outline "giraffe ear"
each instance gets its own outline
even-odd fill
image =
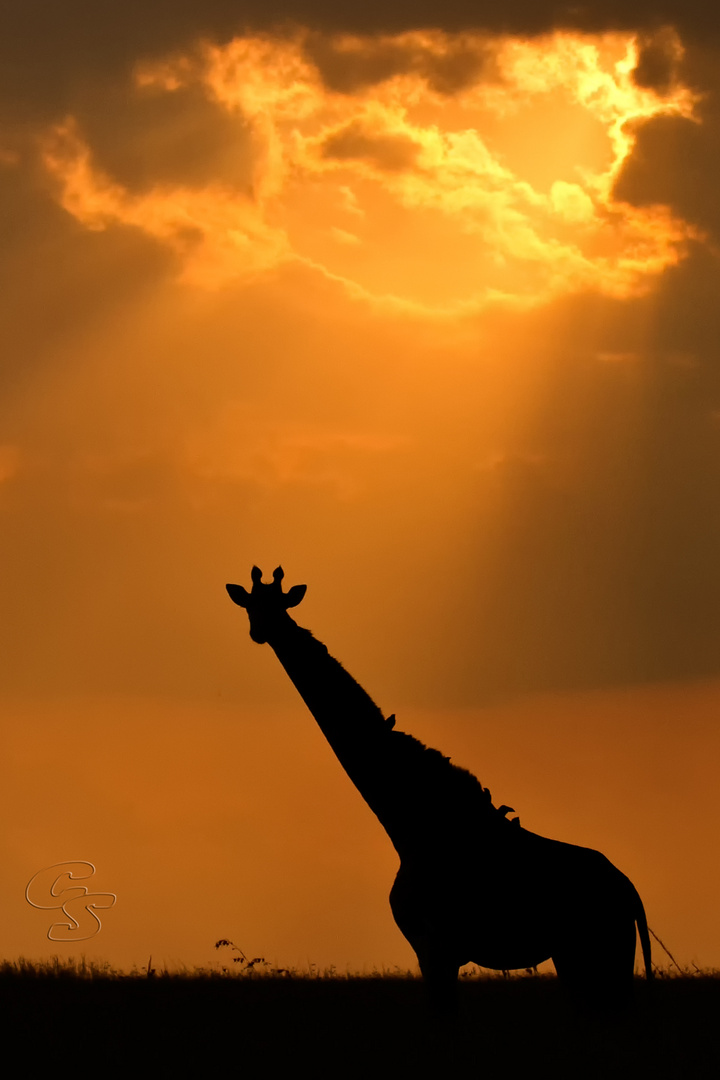
[[[246,609],[250,598],[250,594],[242,586],[235,584],[227,584],[226,589],[233,602]]]
[[[295,607],[301,602],[306,592],[307,586],[305,585],[295,585],[290,588],[285,596],[285,604],[286,608]]]

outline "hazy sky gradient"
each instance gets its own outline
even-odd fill
[[[119,901],[89,949],[120,962],[205,961],[221,936],[287,963],[411,963],[386,902],[395,866],[389,843],[325,747],[271,652],[254,646],[222,586],[283,562],[288,580],[310,586],[298,615],[404,727],[465,764],[533,830],[602,849],[639,885],[651,925],[685,961],[720,965],[715,866],[717,707],[720,696],[720,383],[718,377],[718,64],[715,17],[693,4],[666,6],[586,5],[581,18],[552,5],[445,6],[443,16],[417,5],[256,7],[69,3],[46,12],[5,5],[0,167],[3,350],[0,407],[0,541],[5,569],[0,655],[9,767],[0,890],[8,955],[48,952],[42,919],[21,897],[32,873],[63,858],[92,860]]]

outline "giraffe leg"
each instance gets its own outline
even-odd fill
[[[622,1017],[632,1004],[634,987],[635,926],[627,921],[625,925],[614,924],[604,933],[599,933],[593,943],[600,959],[594,964],[589,963],[586,953],[579,953],[577,940],[573,943],[573,947],[560,950],[552,957],[559,978],[577,1008],[582,1012],[605,1018]]]
[[[454,1019],[458,1012],[458,980],[459,966],[444,954],[428,950],[422,954],[418,954],[418,961],[426,988],[429,1005],[435,1015],[444,1019]]]

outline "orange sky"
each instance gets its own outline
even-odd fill
[[[189,5],[176,33],[154,24],[146,46],[114,31],[102,67],[91,21],[85,39],[65,27],[66,62],[18,80],[0,125],[4,355],[0,421],[0,540],[6,572],[0,629],[6,775],[0,887],[4,956],[90,955],[122,965],[210,963],[219,937],[285,965],[408,966],[414,961],[388,910],[395,852],[331,754],[270,650],[250,643],[245,616],[226,599],[225,581],[248,583],[253,562],[309,586],[298,614],[399,724],[470,769],[534,831],[600,849],[633,879],[645,901],[650,925],[682,962],[719,967],[716,770],[720,697],[720,387],[718,372],[717,66],[712,38],[703,43],[684,22],[651,31],[609,17],[599,26],[516,26],[332,26],[297,11],[292,29],[192,21]],[[25,902],[25,885],[38,870],[69,860],[95,863],[94,889],[118,895],[98,934],[76,946],[47,942],[48,914]],[[47,44],[24,37],[29,72]]]

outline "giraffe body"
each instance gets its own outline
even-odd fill
[[[507,819],[508,807],[494,808],[490,794],[473,775],[394,726],[395,716],[386,719],[380,709],[319,640],[295,623],[287,611],[303,600],[305,585],[282,592],[282,568],[275,570],[272,584],[262,584],[262,571],[252,568],[253,591],[228,584],[230,598],[248,611],[252,640],[270,644],[322,730],[346,772],[386,830],[400,858],[400,867],[389,897],[397,925],[416,952],[430,995],[440,1009],[451,1009],[459,968],[467,963],[498,970],[533,967],[552,958],[559,977],[589,1003],[600,1007],[624,1004],[632,992],[637,924],[648,978],[652,975],[649,937],[642,902],[630,880],[599,852],[542,837]],[[590,971],[590,949],[603,957],[601,963]]]

